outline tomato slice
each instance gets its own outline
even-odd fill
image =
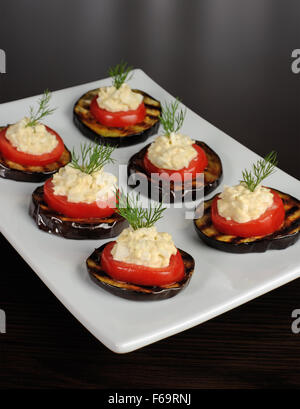
[[[184,264],[181,255],[179,251],[174,255],[171,256],[169,266],[162,268],[153,268],[114,260],[111,251],[116,242],[115,241],[107,244],[104,249],[101,256],[101,265],[104,271],[115,280],[136,284],[150,286],[160,286],[172,284],[181,281],[184,276]]]
[[[52,129],[46,126],[47,131],[55,135],[58,142],[57,146],[51,151],[51,152],[39,155],[25,153],[17,150],[10,142],[6,137],[7,128],[0,132],[0,150],[5,158],[14,162],[22,165],[41,166],[56,162],[61,156],[64,150],[64,145],[63,141],[59,135]]]
[[[217,205],[218,197],[214,198],[211,208],[211,216],[214,227],[221,233],[243,237],[265,236],[270,234],[279,229],[285,218],[285,212],[282,200],[276,192],[272,190],[273,196],[274,197],[273,204],[258,218],[249,222],[241,223],[231,220],[229,220],[219,215]]]
[[[197,152],[197,156],[191,160],[188,166],[179,170],[175,170],[160,168],[156,167],[150,160],[147,152],[144,158],[144,164],[146,171],[150,174],[154,174],[156,173],[167,179],[172,175],[172,180],[177,181],[181,181],[195,178],[197,173],[202,173],[207,166],[208,162],[206,155],[204,151],[201,147],[196,144],[192,145]]]
[[[115,212],[115,198],[113,195],[112,199],[106,202],[102,201],[96,201],[92,203],[74,203],[68,201],[67,196],[59,195],[54,195],[54,188],[52,182],[52,177],[45,182],[44,187],[44,199],[50,208],[66,216],[76,218],[99,218],[108,217]]]
[[[97,121],[106,126],[111,127],[124,127],[140,123],[143,121],[146,115],[146,110],[143,101],[136,110],[121,111],[115,112],[111,112],[104,109],[100,108],[97,102],[97,95],[92,101],[90,106],[90,110],[92,114],[96,119]]]

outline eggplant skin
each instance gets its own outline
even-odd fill
[[[128,226],[128,222],[119,214],[115,213],[108,217],[104,218],[94,218],[88,219],[70,218],[59,213],[50,208],[44,201],[43,186],[36,188],[32,195],[32,199],[29,210],[29,214],[33,217],[39,229],[62,237],[68,239],[82,240],[83,239],[103,239],[112,238],[120,234],[123,229]]]
[[[299,238],[300,230],[300,201],[292,196],[272,188],[280,196],[283,201],[285,212],[285,219],[281,227],[273,233],[267,236],[260,236],[245,238],[219,233],[215,228],[211,220],[211,205],[213,200],[219,193],[211,199],[204,202],[204,211],[202,216],[194,219],[194,226],[200,238],[208,245],[222,251],[234,253],[264,252],[271,249],[278,250],[284,249],[296,243]]]
[[[59,169],[67,164],[71,161],[71,154],[65,145],[64,151],[58,161],[42,166],[36,166],[22,165],[14,162],[7,159],[0,153],[0,177],[17,181],[36,183],[42,182],[46,180],[59,170]],[[0,131],[4,129],[6,127],[0,127]]]
[[[171,180],[170,185],[170,191],[165,191],[160,183],[146,171],[143,161],[150,144],[149,144],[130,158],[127,169],[128,185],[133,188],[137,187],[140,183],[145,184],[140,180],[145,180],[146,184],[146,190],[148,184],[148,197],[166,203],[172,203],[180,201],[196,200],[196,194],[202,191],[206,195],[215,190],[222,180],[223,176],[222,162],[219,156],[208,145],[201,141],[196,141],[194,142],[204,150],[208,160],[208,164],[204,172],[204,186],[202,181],[194,179],[190,183],[186,182],[183,190],[181,184],[178,188]]]
[[[161,300],[170,298],[176,295],[188,285],[194,271],[194,258],[182,250],[178,249],[183,259],[185,270],[185,274],[183,280],[167,286],[144,286],[115,280],[105,273],[100,264],[101,256],[103,250],[108,243],[106,243],[95,250],[86,261],[87,269],[92,280],[98,285],[113,294],[124,298],[137,301],[139,300],[146,301]]]
[[[89,108],[92,100],[97,94],[99,89],[95,89],[89,91],[80,97],[75,103],[73,111],[73,119],[75,124],[81,132],[87,137],[93,140],[102,143],[107,143],[119,147],[123,147],[143,142],[149,137],[157,133],[160,124],[159,119],[161,112],[161,103],[141,90],[132,90],[135,92],[142,94],[145,100],[143,100],[146,110],[146,115],[144,121],[140,123],[122,128],[114,127],[108,127],[98,122],[91,113]]]

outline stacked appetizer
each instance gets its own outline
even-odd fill
[[[253,165],[251,171],[244,170],[242,174],[243,180],[236,186],[225,186],[224,191],[210,200],[204,202],[204,214],[194,220],[197,233],[204,242],[211,246],[224,251],[240,253],[255,252],[263,252],[269,249],[283,249],[295,243],[299,239],[300,223],[300,201],[290,195],[268,187],[262,186],[261,182],[274,171],[277,164],[276,153],[272,152],[262,160]]]
[[[169,298],[175,295],[187,285],[194,270],[194,259],[184,251],[176,248],[170,234],[158,232],[154,224],[160,219],[165,208],[160,204],[148,209],[142,208],[138,201],[138,197],[125,196],[123,192],[117,192],[117,212],[128,220],[130,226],[122,231],[116,240],[105,244],[95,250],[87,260],[87,268],[92,279],[100,286],[116,295],[126,298],[137,300],[153,300]]]
[[[49,106],[51,95],[47,89],[40,99],[38,108],[35,112],[34,107],[30,107],[30,113],[29,117],[25,117],[15,124],[0,128],[0,177],[27,182],[39,182],[45,180],[59,169],[67,164],[71,159],[71,154],[65,146],[60,136],[51,128],[42,124],[40,120],[54,112]]]
[[[133,67],[128,67],[127,63],[122,62],[109,70],[109,74],[112,79],[112,85],[89,91],[82,96],[75,104],[74,109],[74,122],[84,135],[94,140],[119,146],[127,146],[145,141],[148,137],[156,133],[159,125],[159,117],[161,110],[160,103],[156,100],[141,90],[133,89],[124,81],[129,80],[129,73]]]
[[[164,133],[156,138],[154,142],[146,146],[129,160],[128,169],[128,185],[133,186],[145,182],[148,195],[157,200],[167,202],[173,202],[179,200],[194,198],[196,193],[204,190],[204,194],[208,194],[218,186],[222,177],[222,165],[219,156],[207,145],[201,141],[194,141],[190,137],[179,132],[185,119],[186,111],[180,110],[178,98],[176,101],[163,107],[160,121],[164,129]]]
[[[48,179],[44,185],[39,187],[33,192],[30,213],[41,230],[72,239],[96,239],[109,238],[119,234],[122,229],[128,225],[126,220],[116,211],[115,194],[117,179],[113,174],[104,171],[104,166],[114,160],[110,157],[114,148],[107,145],[89,145],[83,144],[81,148],[81,153],[78,157],[73,150],[72,155],[72,161],[67,165],[59,170],[52,178]]]

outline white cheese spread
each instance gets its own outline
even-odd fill
[[[15,147],[18,151],[30,154],[36,155],[40,155],[52,152],[57,145],[58,141],[55,135],[47,131],[46,127],[40,123],[34,126],[26,126],[30,119],[25,117],[19,121],[15,124],[9,126],[6,132],[6,137],[9,141],[13,147]]]
[[[260,186],[260,185],[252,192],[242,183],[233,187],[225,186],[224,191],[219,196],[220,198],[217,202],[217,207],[219,215],[229,220],[232,220],[241,223],[249,222],[258,218],[273,204],[273,195],[270,189]]]
[[[162,233],[157,231],[155,227],[142,228],[134,230],[131,227],[124,229],[117,239],[115,244],[111,252],[114,260],[150,267],[157,268],[167,267],[169,264],[171,256],[176,254],[177,250],[170,234],[164,232]]]
[[[111,112],[115,112],[133,110],[137,109],[143,100],[143,96],[140,94],[132,91],[129,85],[125,83],[123,83],[118,90],[115,86],[104,87],[99,89],[97,101],[99,107],[106,110]]]
[[[172,132],[170,136],[164,135],[157,137],[148,149],[148,158],[156,167],[165,169],[174,170],[179,170],[187,167],[192,160],[197,157],[197,152],[193,146],[192,146],[195,142],[188,136],[177,133]]]
[[[113,197],[115,193],[117,179],[113,174],[105,172],[102,170],[97,171],[90,174],[85,173],[78,169],[74,168],[69,164],[59,170],[59,172],[55,173],[52,180],[55,195],[60,195],[67,196],[69,202],[76,203],[82,202],[87,203],[91,203],[97,201],[106,201]]]

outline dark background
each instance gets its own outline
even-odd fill
[[[5,50],[7,57],[7,74],[0,74],[0,103],[41,93],[45,89],[57,90],[106,77],[108,67],[124,59],[134,66],[142,68],[148,75],[197,113],[260,155],[264,155],[274,148],[279,154],[279,167],[299,179],[299,106],[300,76],[291,72],[292,50],[300,47],[300,5],[298,1],[260,0],[74,0],[38,2],[31,0],[5,2],[1,0],[0,48]],[[0,307],[7,313],[7,334],[0,334],[0,387],[70,387],[81,388],[136,387],[207,388],[300,387],[300,336],[291,333],[291,310],[300,307],[299,293],[300,284],[297,280],[262,297],[197,327],[126,355],[117,355],[106,349],[83,328],[49,291],[2,237],[1,242],[2,264],[0,279]],[[0,123],[6,124],[0,105]]]

